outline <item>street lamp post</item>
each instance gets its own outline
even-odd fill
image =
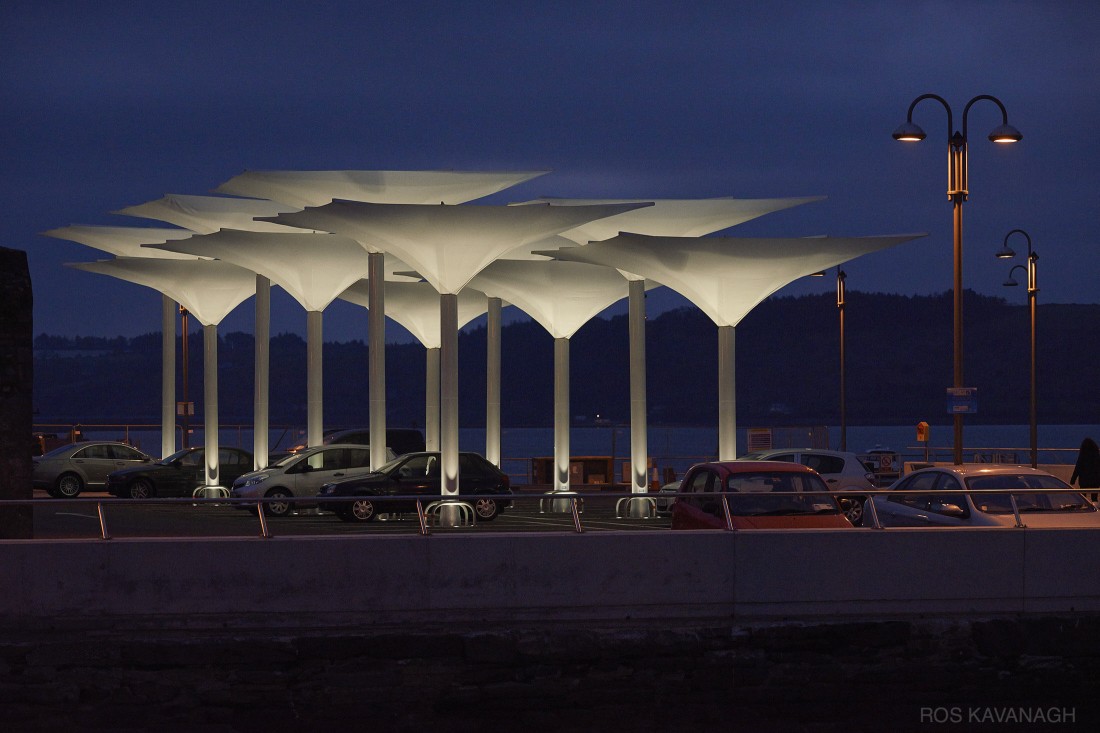
[[[968,171],[967,148],[968,114],[972,105],[980,100],[989,100],[996,104],[1002,113],[1002,123],[988,135],[989,140],[996,143],[1013,143],[1022,139],[1022,134],[1008,123],[1007,112],[1000,100],[990,95],[978,95],[971,99],[963,109],[962,133],[954,129],[951,106],[941,97],[934,94],[921,94],[909,106],[906,122],[895,130],[892,136],[897,140],[905,142],[918,142],[926,138],[926,133],[912,121],[913,110],[918,103],[926,99],[933,99],[941,103],[947,112],[949,153],[948,187],[947,195],[953,206],[953,310],[954,314],[953,343],[954,388],[963,388],[963,338],[962,309],[963,290],[962,279],[962,204],[966,201],[968,193],[967,175]],[[954,416],[954,464],[961,464],[963,440],[962,413],[956,412]]]
[[[1012,276],[1016,269],[1022,269],[1026,271],[1030,322],[1030,383],[1029,416],[1030,457],[1032,467],[1037,467],[1037,446],[1036,337],[1037,262],[1038,256],[1032,246],[1031,238],[1025,230],[1013,229],[1005,237],[1001,250],[995,256],[1002,259],[1014,258],[1015,253],[1008,245],[1008,238],[1015,233],[1023,234],[1027,243],[1027,265],[1014,265],[1009,272],[1008,278],[1004,283],[1005,287],[1019,285]]]
[[[188,373],[189,357],[188,310],[180,304],[179,309],[181,317],[181,329],[182,339],[181,346],[182,368],[182,438],[182,448],[187,449],[189,445],[189,405],[189,377]]]
[[[840,451],[847,451],[846,436],[846,364],[845,339],[846,273],[838,267],[836,283],[837,287],[837,302],[839,322],[839,342],[840,390],[839,394],[840,406]]]

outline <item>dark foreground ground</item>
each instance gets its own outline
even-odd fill
[[[267,629],[244,631],[239,619],[232,629],[178,628],[177,621],[143,621],[143,629],[105,630],[77,622],[8,637],[0,631],[0,728],[7,731],[258,733],[262,731],[516,731],[520,733],[606,731],[1092,731],[1100,729],[1100,616],[1079,617],[903,620],[858,623],[772,623],[768,624],[628,622],[606,627],[560,623],[512,628]]]

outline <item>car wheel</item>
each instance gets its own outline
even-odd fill
[[[373,521],[377,515],[376,507],[372,501],[364,497],[360,497],[352,502],[349,509],[340,517],[349,521],[366,522]]]
[[[55,484],[57,494],[59,498],[73,498],[79,495],[83,488],[83,483],[81,479],[78,475],[71,473],[66,473],[59,476]]]
[[[846,504],[843,508],[846,516],[854,526],[862,526],[863,522],[864,508],[864,503],[867,499],[860,497],[852,497],[847,500]]]
[[[264,504],[264,512],[272,516],[280,517],[288,515],[291,510],[292,506],[290,502],[285,500],[290,499],[290,494],[284,489],[273,489],[266,494],[267,498],[280,500]]]
[[[474,505],[478,520],[485,521],[491,521],[496,518],[499,512],[499,508],[496,501],[488,498],[478,498]]]
[[[146,478],[140,478],[131,482],[129,486],[129,496],[133,499],[146,499],[155,496],[155,491],[152,482]]]

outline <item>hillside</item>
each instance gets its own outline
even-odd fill
[[[921,419],[945,419],[945,388],[951,384],[951,295],[919,297],[849,292],[846,315],[849,424],[909,424]],[[756,308],[736,329],[738,418],[741,424],[837,424],[839,375],[837,310],[832,295],[772,298]],[[149,334],[131,339],[70,339],[41,335],[35,339],[35,422],[157,422],[160,402],[160,334]],[[717,327],[695,308],[681,308],[650,318],[647,325],[648,405],[652,424],[706,425],[716,423]],[[979,389],[979,415],[982,423],[1025,423],[1028,409],[1028,308],[968,292],[965,304],[966,383]],[[1098,419],[1097,386],[1100,382],[1100,344],[1095,336],[1100,305],[1038,305],[1040,423],[1090,423]],[[600,417],[621,423],[629,420],[627,321],[624,316],[590,321],[572,340],[572,414],[579,421]],[[520,322],[503,328],[502,417],[505,426],[549,425],[552,421],[552,338],[534,322]],[[363,342],[325,343],[325,421],[330,426],[367,422],[367,349]],[[300,336],[283,334],[271,339],[271,421],[276,424],[304,424],[306,347]],[[219,346],[219,405],[224,423],[250,423],[252,414],[254,344],[251,333],[222,334]],[[425,350],[417,344],[390,344],[387,349],[388,421],[411,426],[423,422]],[[462,332],[459,343],[462,425],[476,426],[484,423],[485,329]],[[202,336],[196,332],[190,335],[189,397],[202,409]]]

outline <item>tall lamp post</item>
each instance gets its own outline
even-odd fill
[[[845,336],[846,274],[838,265],[837,270],[836,286],[839,327],[839,352],[840,382],[839,386],[840,414],[840,451],[847,451],[846,438],[846,367]]]
[[[1025,230],[1013,229],[1005,237],[1001,250],[996,253],[996,257],[1003,259],[1013,258],[1016,254],[1008,245],[1008,239],[1012,234],[1019,233],[1025,237],[1027,244],[1027,265],[1014,265],[1009,271],[1008,279],[1002,284],[1006,286],[1018,286],[1017,282],[1012,275],[1018,268],[1026,271],[1030,321],[1030,402],[1029,406],[1030,454],[1032,468],[1037,466],[1037,430],[1036,363],[1036,296],[1038,291],[1037,282],[1037,253],[1033,250],[1031,238]]]
[[[906,122],[893,132],[893,139],[905,142],[918,142],[926,138],[926,133],[912,121],[913,110],[918,103],[926,99],[933,99],[941,103],[947,112],[949,153],[947,196],[953,205],[953,255],[954,267],[953,290],[954,331],[953,344],[954,388],[961,389],[964,385],[963,375],[962,274],[962,204],[966,201],[968,193],[967,172],[968,167],[967,152],[968,114],[972,105],[981,100],[989,100],[997,105],[1002,115],[1002,123],[987,136],[989,140],[996,143],[1014,143],[1022,139],[1022,134],[1008,123],[1007,112],[1000,100],[990,95],[977,95],[968,102],[963,111],[962,131],[954,130],[952,107],[941,97],[934,94],[921,94],[909,106]],[[962,413],[954,412],[954,464],[962,464]]]

